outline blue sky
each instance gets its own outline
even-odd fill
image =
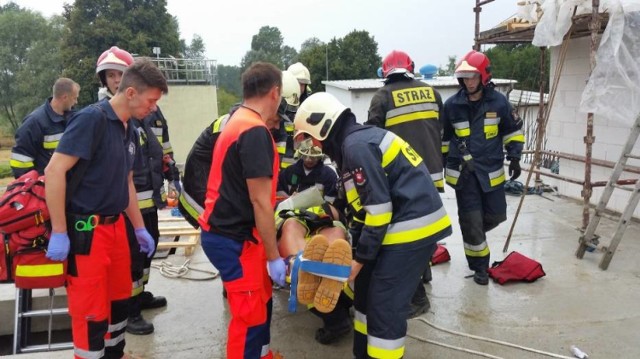
[[[476,0],[402,0],[392,1],[370,0],[287,0],[271,1],[249,0],[221,1],[191,0],[168,0],[168,12],[178,18],[181,35],[189,43],[194,34],[200,35],[205,43],[207,57],[226,65],[238,65],[242,57],[250,47],[251,38],[264,25],[279,27],[284,39],[284,43],[299,50],[301,43],[311,37],[316,37],[325,43],[335,37],[343,37],[354,29],[368,31],[378,43],[381,58],[394,49],[406,51],[412,57],[418,68],[426,64],[445,65],[450,54],[460,57],[470,50],[473,43],[475,16],[473,9]],[[517,0],[497,0],[484,6],[481,15],[481,31],[488,29],[515,14],[517,10]],[[61,13],[63,4],[73,2],[69,0],[16,0],[20,6],[41,12],[45,17]],[[0,0],[0,4],[5,5],[9,0]]]

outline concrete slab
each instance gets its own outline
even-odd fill
[[[471,273],[467,268],[459,227],[454,225],[454,235],[445,241],[452,258],[450,262],[433,267],[434,280],[427,288],[432,304],[431,310],[420,318],[446,329],[494,339],[557,354],[561,357],[572,357],[569,347],[575,344],[593,358],[640,358],[640,302],[637,294],[640,289],[640,263],[637,259],[640,252],[640,226],[636,222],[631,224],[607,271],[597,268],[602,253],[587,253],[583,260],[575,259],[582,207],[579,203],[545,194],[551,200],[536,196],[528,196],[515,229],[510,248],[541,262],[548,275],[533,283],[517,283],[502,286],[492,282],[487,286],[479,286],[465,276]],[[168,297],[169,307],[145,312],[145,317],[154,323],[157,332],[148,336],[127,336],[127,352],[141,358],[224,358],[228,312],[221,295],[222,288],[220,280],[198,281],[164,278],[154,268],[149,288],[154,293]],[[351,358],[351,334],[336,344],[325,346],[315,343],[313,336],[321,321],[303,309],[293,315],[286,310],[287,293],[279,290],[274,296],[274,319],[272,325],[272,348],[279,351],[287,358]],[[500,358],[540,358],[544,355],[449,333],[415,319],[409,322],[409,335],[453,346],[487,353]],[[472,358],[478,356],[409,337],[405,358]],[[502,250],[519,198],[508,197],[510,219],[490,233],[490,246],[493,251],[492,260],[503,260]],[[199,247],[192,257],[191,267],[210,270],[214,269]],[[68,358],[72,356],[70,351],[11,356],[7,358]],[[443,197],[448,211],[457,224],[456,206],[453,193],[448,188]],[[604,237],[613,233],[614,225],[605,219],[600,234]],[[168,258],[172,263],[182,263],[186,258],[179,253]]]

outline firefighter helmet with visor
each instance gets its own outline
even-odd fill
[[[310,74],[309,70],[302,63],[298,62],[295,63],[289,66],[287,70],[291,72],[296,78],[299,83],[307,85],[311,83]]]
[[[129,66],[133,64],[134,60],[131,54],[125,50],[121,49],[116,46],[114,46],[103,52],[98,59],[96,65],[96,72],[99,76],[103,86],[106,86],[105,70],[116,70],[122,72]]]
[[[324,141],[340,116],[348,108],[341,103],[331,94],[324,92],[319,92],[313,94],[306,99],[298,109],[294,121],[294,125],[296,132],[296,138],[302,134],[306,134],[319,141]]]
[[[487,56],[483,53],[472,50],[463,57],[456,67],[454,74],[460,84],[464,87],[463,78],[471,78],[480,75],[482,85],[486,86],[491,80],[491,73],[490,62]]]
[[[397,50],[393,50],[385,57],[383,61],[382,68],[383,76],[386,78],[391,75],[396,74],[408,74],[412,75],[414,71],[414,63],[408,54],[402,51]]]

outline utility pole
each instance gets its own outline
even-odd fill
[[[325,61],[326,77],[326,81],[330,80],[329,79],[328,62],[328,49],[329,45],[327,42],[325,49]]]

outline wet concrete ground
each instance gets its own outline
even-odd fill
[[[514,250],[541,262],[547,275],[535,282],[501,285],[492,282],[481,287],[465,276],[472,273],[467,269],[457,218],[455,198],[448,188],[443,197],[446,207],[454,222],[454,235],[444,241],[452,258],[450,262],[433,267],[434,280],[427,288],[432,304],[430,311],[419,318],[445,329],[485,337],[556,354],[560,357],[572,357],[570,346],[575,345],[594,358],[640,358],[640,226],[636,222],[631,224],[607,271],[600,270],[597,265],[603,253],[587,253],[582,261],[575,257],[582,207],[579,203],[545,194],[548,199],[533,195],[527,196],[508,251]],[[168,308],[146,311],[143,315],[155,324],[155,333],[148,336],[134,336],[127,334],[127,352],[138,358],[224,358],[228,315],[221,293],[222,289],[220,278],[213,281],[197,281],[164,278],[154,268],[149,288],[153,293],[168,297]],[[272,324],[272,348],[283,354],[285,358],[351,358],[351,334],[332,346],[319,345],[313,338],[316,328],[320,326],[320,320],[302,308],[293,314],[286,311],[287,292],[279,291],[274,294],[274,318]],[[477,358],[481,356],[426,342],[433,341],[447,345],[486,353],[499,358],[543,358],[548,356],[448,333],[414,318],[409,324],[405,358]],[[520,198],[508,196],[509,220],[490,233],[491,261],[504,259],[502,249]],[[15,358],[72,358],[71,351],[19,355]],[[199,247],[192,257],[192,268],[213,269]],[[615,225],[604,219],[598,232],[605,237],[613,233]],[[180,251],[169,261],[180,264],[185,260]]]

